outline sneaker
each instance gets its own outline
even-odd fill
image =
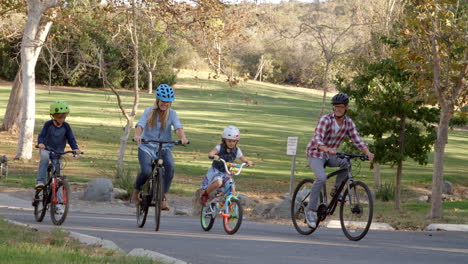
[[[306,210],[306,221],[310,228],[316,228],[316,213],[314,211],[310,210]]]
[[[168,205],[168,202],[166,198],[163,198],[161,206],[161,210],[164,211],[169,211],[170,209]]]
[[[39,180],[35,186],[35,189],[40,189],[44,187],[44,183],[40,181]]]
[[[208,197],[209,199],[209,194],[205,191],[200,198],[200,203],[201,205],[205,206],[207,205]]]
[[[64,205],[60,204],[57,204],[55,208],[55,213],[58,214],[63,214],[64,212]]]

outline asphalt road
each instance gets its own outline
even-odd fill
[[[468,263],[468,232],[426,232],[370,231],[364,239],[357,242],[349,241],[339,229],[319,229],[310,236],[299,235],[292,226],[276,225],[244,221],[239,231],[234,235],[229,235],[224,232],[220,219],[216,219],[213,229],[209,232],[202,231],[198,219],[193,217],[162,216],[160,232],[154,232],[154,222],[151,212],[144,228],[137,228],[135,218],[127,215],[108,215],[71,212],[62,228],[67,230],[111,240],[127,252],[135,248],[143,248],[158,252],[191,263],[266,263],[270,264],[297,263],[454,263]],[[0,216],[28,224],[34,227],[47,229],[54,228],[48,213],[42,223],[35,222],[32,211],[16,210],[0,208]]]

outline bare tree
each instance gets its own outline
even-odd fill
[[[61,0],[27,0],[28,10],[28,18],[23,35],[21,47],[21,77],[23,86],[22,107],[22,114],[18,144],[16,155],[15,159],[31,159],[32,155],[32,145],[34,129],[35,115],[35,67],[44,41],[53,22],[50,20],[42,24],[40,19],[48,19],[42,15],[48,10],[60,4]]]

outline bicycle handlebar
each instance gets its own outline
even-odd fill
[[[347,158],[345,159],[357,158],[361,159],[363,161],[369,160],[368,156],[364,155],[362,155],[347,153],[337,152],[336,155],[337,157],[342,159]]]
[[[185,144],[182,144],[182,142],[181,140],[173,141],[175,140],[167,141],[151,140],[147,140],[142,138],[141,141],[141,143],[145,144],[152,143],[162,143],[160,144],[168,143],[176,145],[182,145],[190,144],[190,141]],[[132,139],[133,142],[136,142],[135,139]]]
[[[231,174],[236,176],[240,174],[244,166],[245,167],[249,167],[249,164],[247,163],[240,163],[242,164],[232,163],[226,162],[225,160],[220,158],[215,160],[223,162],[224,166],[225,166],[226,172],[230,172],[229,168],[233,168],[234,167],[238,169],[240,169],[236,172],[237,173]],[[210,159],[214,159],[214,156],[209,156]]]
[[[80,154],[77,154],[76,151],[73,150],[69,151],[61,152],[57,151],[54,149],[50,147],[46,146],[45,145],[45,150],[47,150],[56,153],[54,154],[63,155],[70,153],[74,155],[72,156],[76,156],[75,157],[79,155],[84,154],[84,152],[80,152]],[[39,148],[39,145],[36,145],[35,148]]]

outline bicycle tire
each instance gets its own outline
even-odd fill
[[[141,194],[140,192],[140,201],[136,206],[136,210],[137,226],[141,228],[145,225],[149,209],[149,204],[148,197],[150,197],[146,194]]]
[[[348,194],[348,190],[346,189],[343,196],[340,207],[340,221],[343,232],[348,239],[354,241],[359,241],[366,235],[371,225],[373,214],[373,198],[369,188],[365,183],[358,181],[352,182],[349,187],[350,195]]]
[[[37,190],[36,191],[33,203],[35,220],[38,222],[42,222],[45,216],[47,210],[48,200],[48,195],[47,188],[45,185],[43,189]]]
[[[239,200],[233,198],[229,200],[231,201],[226,201],[225,205],[228,210],[229,216],[230,217],[223,217],[223,226],[226,233],[232,235],[236,233],[239,229],[242,223],[243,215],[243,210]]]
[[[210,231],[213,226],[215,219],[215,214],[214,216],[215,211],[211,209],[211,208],[208,204],[207,206],[203,205],[202,205],[201,209],[200,218],[200,222],[203,230],[206,231]]]
[[[68,182],[63,178],[59,180],[59,178],[57,178],[57,187],[56,191],[57,203],[53,201],[51,201],[50,212],[51,219],[54,224],[57,225],[62,225],[65,220],[67,216],[69,210],[70,202],[70,188]],[[63,213],[56,212],[59,210],[59,206],[63,206]]]
[[[299,183],[296,187],[291,201],[291,219],[295,228],[297,232],[303,235],[309,235],[315,231],[318,227],[319,217],[317,217],[317,224],[315,228],[312,228],[307,224],[305,212],[308,205],[311,190],[314,180],[310,178],[306,178]]]
[[[155,181],[153,191],[153,196],[155,211],[155,231],[159,231],[160,226],[161,208],[163,196],[163,182],[164,168],[157,168],[157,174],[154,178]]]

